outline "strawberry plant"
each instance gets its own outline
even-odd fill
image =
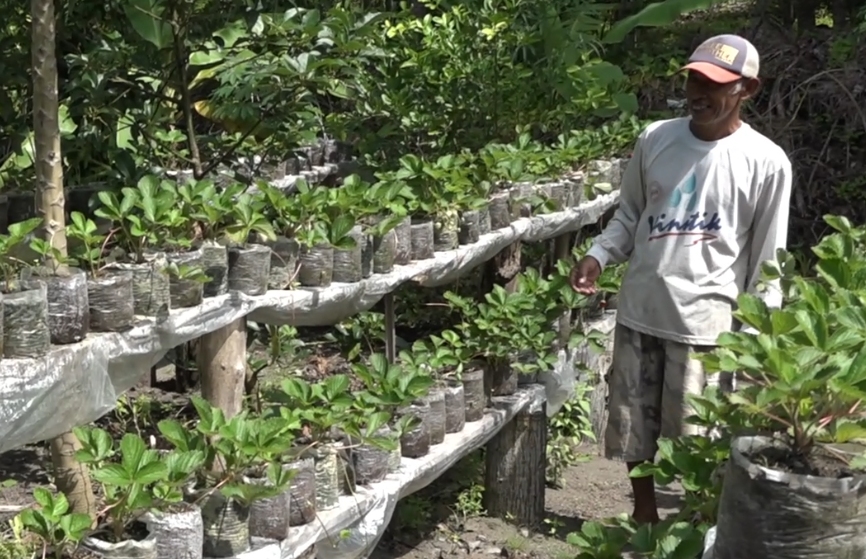
[[[353,365],[353,371],[361,379],[365,386],[365,390],[358,395],[360,399],[383,409],[392,411],[410,404],[414,401],[426,395],[434,381],[430,374],[421,370],[404,369],[398,364],[391,364],[384,355],[376,353],[370,356],[369,363],[360,363]]]
[[[114,543],[128,539],[128,531],[133,522],[142,514],[159,503],[154,492],[157,484],[166,480],[168,471],[166,465],[160,458],[156,450],[147,448],[141,437],[130,433],[125,434],[116,448],[107,432],[97,428],[89,429],[80,427],[73,430],[82,444],[82,449],[75,454],[80,463],[91,465],[93,478],[101,484],[105,497],[104,516],[98,520],[106,523]]]
[[[61,559],[69,555],[80,543],[91,528],[92,520],[89,515],[78,513],[70,513],[68,499],[61,493],[55,495],[43,487],[36,487],[33,493],[34,498],[38,507],[28,508],[19,513],[17,520],[24,529],[37,536],[42,543],[42,557],[52,556],[56,559]]]
[[[212,406],[202,398],[193,395],[191,399],[200,420],[193,430],[188,430],[176,420],[164,420],[159,422],[158,427],[163,436],[181,453],[201,453],[203,459],[193,467],[197,483],[196,489],[215,489],[227,498],[248,506],[256,500],[273,497],[283,492],[291,482],[294,472],[284,470],[278,458],[292,445],[291,425],[280,417],[262,418],[252,416],[247,410],[228,420],[221,410]],[[246,476],[261,470],[265,471],[269,484],[250,483]],[[179,471],[189,467],[192,458],[178,458],[175,466]],[[168,465],[164,464],[167,478],[170,471]]]

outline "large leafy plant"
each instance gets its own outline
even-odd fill
[[[861,409],[866,398],[866,249],[864,229],[852,227],[846,219],[829,216],[825,219],[837,232],[824,238],[813,250],[818,259],[815,267],[816,277],[806,277],[772,262],[764,266],[765,278],[779,281],[788,297],[782,309],[771,309],[755,294],[740,295],[735,317],[752,331],[721,334],[718,341],[719,349],[702,357],[708,371],[739,371],[747,381],[729,400],[763,420],[763,427],[789,436],[794,451],[807,454],[816,444],[849,442],[866,438],[866,422]],[[781,251],[777,262],[788,262],[787,254]],[[765,289],[779,289],[775,285],[768,283]]]
[[[74,432],[82,444],[82,449],[75,454],[80,463],[91,465],[93,477],[101,484],[105,497],[105,516],[101,520],[106,522],[110,530],[109,534],[116,543],[125,539],[126,531],[134,520],[159,502],[154,492],[157,484],[167,479],[168,469],[156,450],[148,448],[140,436],[129,433],[125,434],[116,449],[108,433],[101,429],[76,428]]]
[[[283,394],[278,394],[277,398],[288,406],[282,410],[283,415],[298,419],[303,423],[305,432],[314,444],[322,444],[332,437],[334,428],[340,428],[349,418],[353,403],[353,396],[349,390],[350,382],[346,375],[334,375],[319,383],[311,383],[296,377],[285,379],[282,384]]]
[[[481,302],[449,292],[444,295],[452,308],[461,314],[463,320],[456,327],[472,357],[512,363],[513,367],[522,374],[530,374],[551,369],[556,361],[556,355],[553,350],[557,335],[551,327],[551,310],[554,305],[550,297],[549,285],[534,272],[520,276],[515,290],[510,292],[501,286],[495,286]],[[517,352],[522,352],[527,359],[513,360]]]
[[[224,496],[247,506],[256,500],[274,496],[284,491],[295,473],[285,470],[279,458],[291,445],[293,438],[291,424],[281,417],[262,418],[253,416],[246,410],[228,420],[220,409],[211,405],[201,397],[193,396],[191,400],[198,414],[199,420],[195,428],[190,430],[174,419],[159,421],[158,427],[163,436],[179,451],[185,453],[201,453],[202,459],[194,471],[197,482],[197,489],[216,489]],[[268,480],[269,484],[251,483],[248,476],[255,477],[263,471]],[[171,471],[165,466],[166,475]]]
[[[427,394],[434,381],[429,372],[419,369],[406,369],[395,363],[390,363],[384,355],[378,353],[371,355],[367,363],[358,363],[352,366],[354,373],[361,379],[365,386],[365,390],[358,395],[359,399],[383,409],[394,411],[399,408],[408,405]]]

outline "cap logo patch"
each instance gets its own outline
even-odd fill
[[[709,53],[713,58],[727,65],[733,65],[740,51],[732,46],[718,43],[702,46],[697,50]]]

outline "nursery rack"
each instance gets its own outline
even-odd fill
[[[241,403],[224,384],[236,384],[239,371],[245,371],[244,320],[300,326],[325,326],[371,308],[384,297],[387,312],[394,313],[389,295],[401,284],[412,281],[426,288],[447,284],[519,243],[556,239],[556,257],[561,257],[568,234],[598,221],[602,215],[616,205],[619,194],[616,190],[571,209],[514,220],[511,225],[482,236],[479,242],[435,255],[352,284],[333,284],[329,287],[274,291],[255,297],[235,292],[207,299],[197,307],[173,310],[155,318],[143,318],[134,328],[124,333],[92,334],[80,343],[53,347],[47,355],[37,359],[7,359],[0,362],[0,452],[57,436],[73,426],[88,424],[113,409],[119,395],[133,387],[171,348],[201,337],[199,352],[205,354],[204,362],[216,375],[202,375],[202,394],[216,406],[234,408]],[[499,453],[509,455],[510,463],[526,462],[528,452],[535,452],[542,461],[531,468],[540,471],[540,505],[543,513],[544,441],[546,418],[565,400],[562,390],[570,390],[574,380],[574,356],[561,355],[560,364],[542,386],[523,387],[515,396],[498,398],[483,421],[468,425],[463,432],[451,435],[422,460],[404,459],[401,470],[370,490],[362,490],[350,497],[344,497],[339,508],[322,513],[313,524],[295,529],[282,544],[260,545],[249,556],[295,558],[318,541],[334,539],[334,532],[353,525],[352,537],[340,540],[339,545],[370,548],[382,533],[398,499],[429,484],[460,457],[481,446],[498,434]],[[538,509],[538,495],[528,499],[513,495],[504,500]],[[487,470],[491,487],[508,483],[502,470]],[[386,339],[393,356],[394,316],[386,317]],[[501,429],[518,415],[522,417],[507,434]],[[609,330],[610,318],[604,320],[604,331]],[[527,484],[538,494],[537,484]]]

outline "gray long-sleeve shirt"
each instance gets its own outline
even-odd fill
[[[602,234],[596,238],[588,253],[602,264],[629,262],[619,298],[617,320],[625,326],[653,336],[694,345],[714,345],[719,334],[732,329],[732,314],[738,295],[745,291],[755,292],[762,262],[776,259],[776,250],[786,246],[792,176],[790,160],[779,146],[744,123],[735,133],[716,142],[699,141],[690,131],[688,117],[653,123],[641,134],[623,178],[619,208]],[[757,294],[772,308],[781,305],[781,294],[777,285]]]

